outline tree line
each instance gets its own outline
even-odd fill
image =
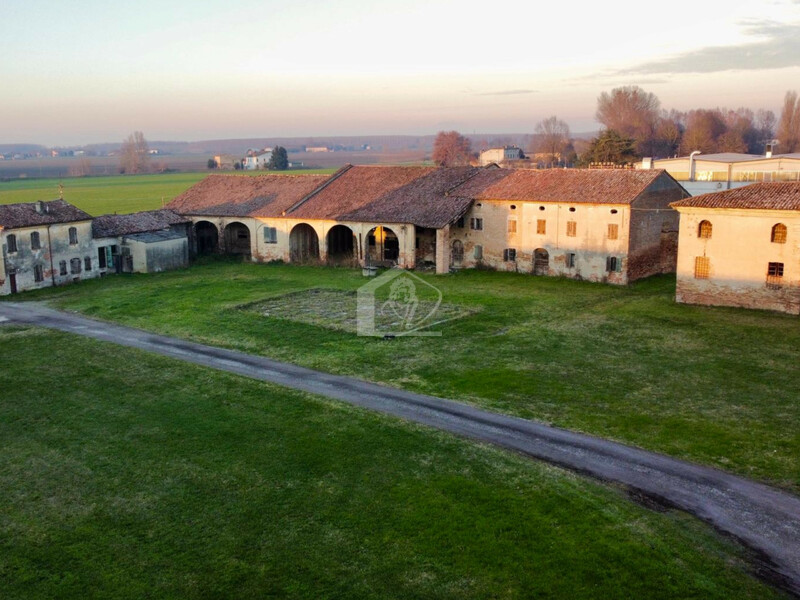
[[[718,108],[683,111],[664,109],[656,95],[648,92],[637,86],[624,86],[599,94],[595,118],[605,128],[588,143],[572,138],[568,124],[556,116],[549,117],[537,123],[528,149],[528,159],[543,167],[563,165],[585,166],[592,163],[627,164],[645,157],[665,158],[698,150],[705,154],[723,152],[763,154],[768,144],[777,139],[776,152],[782,154],[800,152],[800,98],[796,91],[786,91],[779,119],[772,110],[760,109],[755,111],[742,107],[736,109]],[[455,131],[439,133],[435,139],[432,159],[437,165],[452,166],[471,163],[477,155],[472,152],[470,140]]]

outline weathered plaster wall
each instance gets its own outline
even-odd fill
[[[680,218],[676,300],[686,303],[735,306],[766,309],[800,314],[800,214],[795,211],[774,211],[682,208]],[[767,284],[767,271],[769,262],[783,262],[784,272],[780,289],[771,289]],[[707,257],[709,261],[709,277],[705,279],[695,277],[695,257]],[[779,222],[787,226],[786,243],[772,243],[771,238],[772,227]],[[705,219],[712,224],[711,238],[698,237],[699,225]]]

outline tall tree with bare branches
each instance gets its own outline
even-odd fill
[[[127,174],[145,173],[149,171],[149,161],[150,157],[148,144],[141,131],[135,131],[124,140],[120,152],[120,172]]]
[[[800,151],[800,100],[796,91],[787,91],[785,97],[782,111],[777,131],[777,137],[779,141],[779,149],[781,153],[791,153]]]
[[[440,166],[462,166],[469,165],[472,155],[471,143],[469,139],[463,136],[456,131],[450,131],[448,132],[440,131],[434,140],[432,158],[433,162]]]
[[[598,97],[597,104],[596,119],[608,129],[616,131],[623,136],[634,140],[636,150],[639,155],[653,155],[652,145],[659,120],[660,112],[660,100],[653,94],[645,91],[637,86],[625,86],[613,89],[610,93],[604,92]]]
[[[534,137],[531,144],[531,153],[536,155],[536,158],[547,165],[553,165],[563,158],[570,144],[570,130],[568,124],[554,115],[541,121],[536,125]]]

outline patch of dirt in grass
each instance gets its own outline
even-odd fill
[[[256,313],[264,317],[286,320],[354,333],[357,331],[357,295],[355,291],[328,289],[308,289],[254,302],[240,307],[244,310]],[[431,316],[424,321],[424,327],[432,327],[445,322],[466,317],[478,312],[477,309],[443,302],[439,303],[431,299],[420,298],[414,308],[416,315]],[[387,303],[385,298],[376,297],[374,304],[375,327],[376,331],[402,332],[404,313]]]

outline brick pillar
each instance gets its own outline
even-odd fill
[[[449,273],[450,265],[450,226],[448,225],[440,229],[436,229],[436,274],[445,274]]]

